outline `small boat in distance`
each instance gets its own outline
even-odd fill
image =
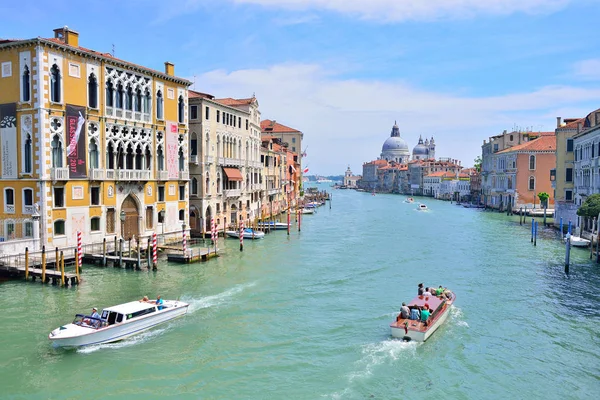
[[[264,238],[265,234],[265,233],[260,231],[256,231],[250,228],[245,228],[243,234],[243,238],[246,239],[259,239]],[[226,234],[230,237],[235,238],[239,238],[240,236],[240,232],[239,230],[235,231],[231,230],[230,231],[226,231]]]
[[[417,208],[417,210],[424,211],[428,210],[427,206],[425,204],[421,203],[420,203]]]
[[[578,236],[567,234],[564,239],[566,243],[568,238],[570,238],[570,242],[572,246],[577,247],[586,247],[590,245],[590,240]]]
[[[286,230],[289,228],[288,227],[287,223],[281,222],[274,222],[270,221],[272,222],[259,222],[258,221],[257,226],[262,229],[281,230]]]
[[[407,203],[413,203],[414,201],[415,200],[411,197],[409,197],[404,201]]]
[[[317,211],[316,210],[315,208],[304,208],[302,209],[297,211],[292,209],[291,214],[313,214]]]
[[[163,300],[162,304],[144,301],[134,301],[103,309],[99,319],[88,315],[77,314],[73,322],[56,328],[49,334],[48,338],[56,347],[73,348],[96,344],[110,343],[121,340],[186,314],[190,304],[176,300]]]
[[[454,293],[446,290],[444,296],[416,296],[408,305],[410,311],[409,318],[402,318],[401,313],[397,316],[396,321],[390,324],[391,332],[393,337],[402,339],[406,341],[411,341],[424,342],[444,323],[448,316],[451,307],[456,297]],[[421,321],[420,317],[414,317],[419,314],[426,307],[431,313],[426,322]]]

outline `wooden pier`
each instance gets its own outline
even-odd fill
[[[177,251],[172,251],[167,254],[168,261],[178,263],[186,264],[198,262],[205,261],[218,256],[218,249],[212,248],[198,248],[188,249],[185,255],[183,254],[183,250]]]
[[[61,252],[55,250],[48,252],[30,252],[26,249],[26,253],[8,256],[0,257],[0,274],[7,277],[30,279],[34,282],[37,278],[43,283],[50,283],[63,286],[75,285],[79,283],[79,266],[75,266],[75,272],[71,272],[65,271],[65,266],[72,269],[76,263],[74,249],[73,251]]]

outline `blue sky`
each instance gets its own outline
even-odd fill
[[[547,131],[555,129],[556,117],[581,117],[600,107],[600,51],[597,44],[600,31],[597,21],[600,0],[184,0],[180,1],[132,0],[93,2],[23,0],[17,3],[0,2],[0,14],[14,16],[3,20],[0,38],[50,37],[53,29],[65,25],[80,32],[80,45],[99,51],[111,51],[114,44],[116,57],[161,70],[166,59],[175,63],[176,74],[195,82],[195,89],[222,97],[248,97],[255,93],[263,116],[304,131],[308,157],[304,160],[314,174],[341,174],[349,164],[355,173],[360,173],[362,163],[377,158],[395,120],[410,148],[416,145],[419,135],[436,138],[437,156],[459,158],[468,167],[480,152],[483,139],[516,127]]]

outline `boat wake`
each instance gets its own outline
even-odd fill
[[[162,335],[169,328],[161,328],[143,332],[133,336],[117,342],[101,344],[91,345],[83,347],[76,349],[77,353],[86,354],[92,353],[104,349],[119,349],[131,346],[145,342],[152,339],[157,336]]]
[[[256,282],[250,282],[252,283],[243,284],[235,286],[221,293],[214,295],[203,297],[198,299],[196,298],[188,298],[182,297],[181,300],[189,304],[188,313],[193,313],[199,310],[213,307],[222,305],[228,302],[229,300],[245,290],[252,287],[256,285]]]
[[[460,327],[464,327],[469,328],[469,327],[468,323],[464,320],[464,316],[462,311],[459,307],[454,306],[450,309],[449,314],[449,319],[452,324]]]

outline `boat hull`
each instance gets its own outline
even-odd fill
[[[264,238],[265,235],[264,232],[255,232],[254,234],[245,232],[242,238],[251,240]],[[235,238],[239,238],[239,232],[233,231],[226,231],[226,234],[230,237]]]
[[[412,328],[409,326],[408,332],[406,334],[403,326],[397,326],[391,325],[391,332],[393,337],[409,341],[423,342],[427,340],[446,320],[448,316],[450,307],[448,307],[436,320],[433,324],[429,326],[427,330],[423,331]]]
[[[188,309],[188,304],[182,303],[180,307],[175,307],[159,311],[155,314],[149,315],[147,317],[118,324],[111,325],[82,335],[63,337],[59,335],[53,335],[58,329],[49,334],[49,338],[55,347],[70,348],[74,348],[92,345],[116,342],[150,329],[186,314]]]

